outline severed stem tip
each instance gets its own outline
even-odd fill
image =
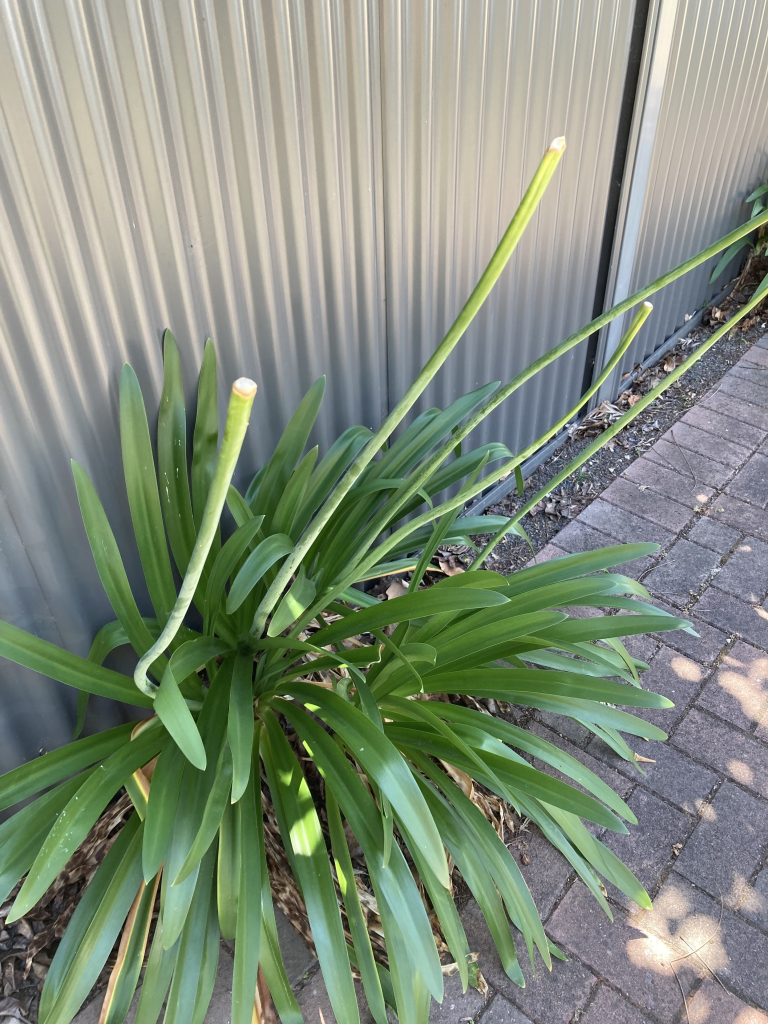
[[[234,382],[232,387],[232,391],[239,396],[246,399],[250,399],[256,394],[257,386],[253,380],[245,377],[241,377]]]
[[[653,310],[653,304],[647,301],[644,301],[642,305],[643,305],[644,309],[645,307],[649,312]]]
[[[564,136],[561,136],[554,139],[551,143],[549,147],[549,152],[562,152],[566,147],[566,141]]]

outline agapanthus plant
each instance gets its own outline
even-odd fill
[[[302,1021],[279,953],[265,839],[268,818],[301,899],[337,1021],[360,1021],[353,977],[359,976],[373,1018],[385,1024],[389,1005],[404,1024],[426,1024],[431,999],[442,999],[445,951],[467,986],[471,952],[451,894],[458,872],[478,902],[510,979],[524,984],[518,953],[549,966],[559,951],[549,942],[519,867],[472,795],[474,786],[538,825],[610,915],[604,882],[646,907],[650,902],[640,883],[584,822],[623,833],[636,817],[608,785],[568,754],[479,704],[484,698],[554,713],[579,721],[629,761],[635,757],[623,735],[665,739],[658,727],[619,708],[666,708],[670,702],[640,686],[642,663],[630,656],[619,637],[691,627],[651,605],[643,585],[614,568],[654,551],[653,544],[623,545],[535,564],[506,578],[482,567],[493,547],[543,495],[537,494],[513,517],[458,515],[483,488],[512,471],[574,416],[608,378],[651,309],[644,303],[607,367],[576,406],[531,446],[513,455],[504,444],[460,447],[482,419],[537,371],[666,284],[768,220],[763,214],[584,327],[503,387],[494,382],[397,429],[465,330],[502,271],[560,159],[565,143],[557,139],[545,155],[497,251],[447,336],[378,432],[352,426],[323,456],[306,446],[323,398],[324,380],[309,388],[270,458],[241,494],[231,484],[257,386],[246,378],[234,382],[219,447],[215,353],[208,341],[202,362],[193,436],[189,447],[178,354],[172,335],[164,337],[164,375],[155,456],[138,379],[126,364],[120,381],[120,426],[127,498],[152,612],[143,615],[131,591],[115,537],[86,470],[73,463],[75,486],[95,563],[116,618],[99,629],[86,660],[0,622],[0,655],[79,690],[79,726],[90,693],[145,709],[146,719],[77,740],[0,778],[0,809],[33,799],[0,826],[0,902],[16,891],[8,922],[21,918],[38,902],[116,795],[125,787],[135,807],[79,902],[47,974],[38,1009],[41,1024],[67,1024],[77,1012],[119,941],[102,1011],[102,1024],[123,1021],[145,964],[136,1024],[154,1024],[164,1008],[166,1024],[202,1023],[212,992],[222,936],[235,942],[232,1024],[262,1020],[272,1002],[284,1024]],[[431,563],[439,546],[494,533],[468,571],[440,578]],[[622,427],[702,353],[702,348],[547,485],[554,486]],[[382,602],[364,592],[363,581],[406,574],[408,593]],[[128,644],[138,657],[134,679],[103,666],[108,653]],[[221,517],[226,503],[235,525],[225,540]],[[568,613],[586,606],[604,612],[584,619]],[[380,933],[373,942],[369,927],[373,904]],[[370,897],[361,902],[360,874],[365,873]],[[708,340],[707,348],[734,325],[732,320]]]

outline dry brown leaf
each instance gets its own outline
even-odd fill
[[[439,566],[442,572],[449,576],[456,575],[465,572],[465,569],[454,555],[449,560],[439,559]]]
[[[408,588],[401,579],[395,579],[387,588],[386,593],[387,599],[391,600],[398,597],[404,596],[408,592]]]

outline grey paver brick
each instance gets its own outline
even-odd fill
[[[768,368],[768,355],[765,350],[758,343],[746,352],[740,361],[742,363],[750,363]]]
[[[653,637],[649,635],[635,635],[626,638],[623,642],[629,653],[635,658],[648,664],[653,658],[659,650],[660,646],[659,642]]]
[[[641,775],[631,764],[620,758],[596,736],[589,745],[589,752],[610,764],[646,789],[656,793],[689,814],[697,813],[718,781],[718,776],[711,770],[699,764],[667,743],[657,743],[643,744],[641,740],[632,740],[636,752],[651,759],[653,763],[642,763],[645,775]]]
[[[702,399],[701,406],[723,413],[749,425],[753,425],[760,430],[768,430],[768,409],[745,401],[734,401],[733,396],[718,389]]]
[[[707,978],[699,988],[688,1006],[688,1019],[691,1024],[768,1024],[768,1016],[745,1003],[733,994],[725,991],[714,981]]]
[[[650,1019],[629,1003],[617,993],[605,985],[601,985],[584,1015],[580,1020],[578,1024],[651,1024]]]
[[[536,977],[532,976],[524,945],[520,943],[520,961],[526,980],[526,987],[522,989],[515,985],[504,972],[497,952],[477,903],[473,900],[460,913],[471,951],[480,953],[479,966],[488,982],[521,1010],[536,1021],[544,1021],[548,1024],[568,1024],[578,1009],[584,1006],[596,981],[594,975],[575,960],[565,962],[554,959],[551,973],[538,961]]]
[[[582,961],[630,998],[632,1002],[650,1011],[660,1020],[671,1020],[681,1006],[681,994],[669,961],[674,954],[641,926],[628,919],[618,910],[612,924],[583,884],[576,882],[556,910],[550,922],[550,928],[554,941],[576,954]],[[684,991],[688,992],[698,973],[688,962],[681,962],[678,974]]]
[[[701,956],[711,970],[715,972],[728,989],[760,1006],[768,1006],[768,972],[757,967],[768,962],[768,938],[727,908],[722,911],[720,899],[708,896],[674,871],[666,881],[655,900],[653,910],[642,915],[642,926],[657,934],[663,940],[673,942],[683,955],[707,942],[706,948],[701,950]],[[680,961],[675,966],[679,969],[680,965],[690,961]]]
[[[762,540],[768,542],[768,513],[762,509],[744,502],[729,494],[724,494],[717,497],[712,503],[706,514],[715,521],[724,523],[744,533]]]
[[[679,749],[765,798],[768,798],[768,747],[713,716],[704,713],[694,708],[684,719],[670,741]]]
[[[632,713],[642,717],[668,732],[674,728],[699,690],[707,671],[699,664],[676,651],[662,645],[646,671],[641,674],[641,682],[644,689],[662,694],[674,703],[675,707],[663,709],[632,709]]]
[[[532,1024],[531,1020],[510,1002],[501,995],[496,995],[480,1019],[483,1024]]]
[[[754,881],[747,886],[739,910],[740,914],[752,923],[761,927],[764,931],[768,931],[768,867],[764,867],[759,873]]]
[[[732,468],[740,466],[749,455],[750,448],[702,430],[688,424],[681,420],[672,426],[662,438],[709,459]]]
[[[319,967],[313,970],[302,986],[296,992],[296,998],[303,1015],[306,1024],[345,1024],[337,1019],[332,1009],[321,971]],[[362,986],[358,983],[355,985],[361,1024],[375,1024],[374,1019],[367,1006]],[[206,1018],[206,1024],[229,1024],[231,1009],[231,996],[227,1015],[214,1022]]]
[[[768,647],[768,616],[763,609],[755,607],[715,587],[709,587],[693,608],[698,617],[726,628],[730,631],[738,634],[748,641],[764,648]]]
[[[768,590],[768,544],[748,536],[737,548],[713,580],[713,585],[732,594],[749,603],[758,603],[763,600]]]
[[[690,820],[688,816],[641,789],[636,789],[627,802],[638,820],[637,824],[629,825],[629,835],[607,832],[601,837],[601,841],[618,856],[637,877],[646,890],[651,893],[665,870],[674,860],[673,845],[684,840],[690,828]],[[629,906],[631,901],[616,890],[612,890],[611,895],[624,905]]]
[[[567,526],[557,534],[557,544],[569,553],[580,553],[616,544],[616,538],[608,535],[590,527],[579,517]],[[644,573],[653,563],[653,558],[645,557],[631,562],[617,565],[611,571],[636,578]]]
[[[650,488],[644,489],[620,476],[601,495],[601,499],[666,528],[678,531],[683,529],[692,518],[693,512],[691,508],[658,493]]]
[[[768,409],[768,389],[733,374],[726,374],[720,384],[719,392],[739,401],[747,402]]]
[[[602,547],[609,546],[614,543],[610,537],[591,528],[579,517],[561,530],[557,535],[558,546],[571,554],[594,550]]]
[[[682,616],[688,620],[699,635],[696,637],[683,630],[677,630],[661,633],[659,637],[665,646],[670,647],[704,665],[711,664],[723,649],[727,639],[727,634],[688,611]],[[655,596],[652,604],[675,615],[680,615],[680,611]]]
[[[768,388],[768,371],[761,366],[752,362],[741,359],[729,370],[727,376],[750,381],[758,386]]]
[[[278,939],[283,962],[289,980],[293,985],[316,963],[316,959],[308,949],[303,939],[279,908],[275,906],[275,914]]]
[[[707,457],[681,447],[673,442],[662,438],[644,455],[648,460],[678,474],[686,480],[685,487],[703,485],[718,489],[724,487],[736,471],[734,467],[729,467]]]
[[[728,493],[732,494],[749,503],[758,505],[764,509],[768,500],[768,457],[758,452],[752,455],[747,462],[737,473],[729,483],[726,489]]]
[[[726,781],[716,794],[713,801],[702,810],[701,819],[677,860],[676,870],[715,897],[722,895],[725,905],[733,909],[737,906],[744,889],[760,860],[761,852],[768,836],[768,805],[734,785]]]
[[[768,654],[738,640],[731,648],[720,664],[716,673],[704,688],[697,701],[699,705],[740,728],[747,729],[760,720],[768,708]]]
[[[744,447],[755,448],[768,436],[768,430],[764,430],[760,427],[734,418],[730,415],[726,415],[702,405],[695,405],[682,417],[681,422],[724,438]]]
[[[729,552],[740,538],[739,532],[711,518],[701,517],[688,533],[688,539],[696,543],[722,554]]]
[[[674,539],[674,533],[616,506],[597,498],[580,513],[580,521],[624,543],[638,543],[653,542],[665,547]]]
[[[431,1024],[455,1024],[464,1019],[474,1017],[484,1005],[484,999],[476,989],[468,987],[466,992],[462,992],[461,980],[458,974],[444,978],[444,997],[442,1003],[438,1003],[433,1000],[429,1019]]]
[[[565,716],[545,711],[539,711],[535,714],[538,720],[558,735],[563,736],[579,747],[584,747],[593,734],[581,724]]]
[[[683,606],[690,600],[691,592],[696,592],[719,566],[721,557],[716,553],[682,538],[674,544],[655,568],[644,578],[643,582],[651,593],[661,595],[669,602]]]
[[[523,851],[512,847],[511,851],[516,859],[542,919],[547,919],[565,884],[573,872],[572,867],[559,851],[555,849],[535,825],[531,824],[526,838],[527,848]],[[524,852],[530,863],[523,863],[520,855]]]
[[[535,558],[530,561],[527,565],[540,564],[555,558],[561,557],[569,553],[568,551],[554,543],[550,542],[536,554]]]
[[[702,506],[714,494],[714,490],[710,487],[699,484],[689,477],[682,477],[679,472],[665,468],[645,457],[641,457],[631,464],[624,472],[621,478],[629,481],[638,487],[645,487],[692,509]]]

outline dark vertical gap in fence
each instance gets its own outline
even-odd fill
[[[592,317],[596,317],[604,311],[608,279],[617,223],[622,184],[627,170],[627,160],[632,121],[636,104],[639,78],[650,10],[650,0],[637,0],[629,48],[626,72],[607,202],[603,236],[601,246]],[[595,332],[588,338],[582,392],[592,383],[599,332]]]

